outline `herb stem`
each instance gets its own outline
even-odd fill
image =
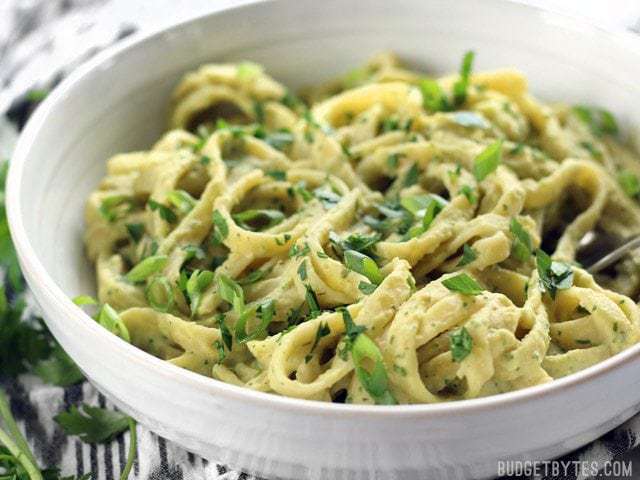
[[[136,422],[132,418],[128,418],[128,422],[130,434],[130,441],[127,459],[127,461],[123,470],[120,477],[120,480],[127,480],[131,471],[134,462],[137,455],[137,443]]]
[[[0,391],[0,414],[9,432],[8,434],[4,430],[0,429],[0,443],[4,444],[9,451],[21,464],[29,476],[29,480],[42,480],[42,475],[37,466],[37,463],[26,441],[19,430],[11,412],[7,396],[1,388]]]

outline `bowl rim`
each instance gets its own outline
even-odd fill
[[[492,410],[497,408],[514,407],[525,402],[552,396],[598,378],[639,358],[640,354],[640,343],[581,371],[543,384],[485,397],[430,404],[407,404],[390,406],[349,404],[341,404],[289,397],[257,391],[223,382],[179,367],[158,358],[108,332],[96,322],[67,296],[48,273],[38,257],[27,235],[22,218],[21,189],[26,161],[32,144],[45,124],[45,119],[79,83],[108,61],[116,61],[131,50],[155,41],[159,37],[200,22],[209,17],[252,9],[269,8],[270,4],[287,2],[289,0],[243,0],[240,4],[199,14],[167,26],[135,34],[100,52],[73,70],[47,97],[32,115],[21,132],[10,162],[6,185],[7,215],[11,234],[22,268],[36,286],[31,288],[46,298],[46,303],[55,304],[71,318],[81,320],[77,324],[91,340],[108,342],[115,353],[136,362],[152,373],[171,378],[176,385],[185,384],[217,396],[222,400],[237,400],[293,413],[321,414],[328,413],[348,416],[403,417],[408,416],[435,417]],[[543,15],[588,29],[581,34],[593,34],[610,38],[640,54],[640,37],[628,31],[611,29],[591,22],[587,19],[520,3],[516,0],[488,0],[495,5],[501,5],[533,15]],[[560,23],[555,28],[566,29],[566,23]]]

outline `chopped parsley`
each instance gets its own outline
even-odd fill
[[[570,288],[573,284],[573,270],[570,265],[562,262],[553,261],[543,250],[539,249],[536,252],[536,259],[537,269],[539,276],[539,285],[542,292],[546,292],[550,294],[551,298],[555,298],[557,291]]]
[[[466,295],[470,295],[474,296],[482,293],[485,290],[471,277],[467,273],[462,273],[446,279],[442,281],[442,284],[451,291],[457,292]]]
[[[618,174],[617,178],[619,183],[626,195],[632,198],[637,197],[640,193],[640,181],[637,175],[632,172],[628,170],[621,170]]]
[[[419,172],[417,164],[413,163],[405,175],[403,182],[403,187],[409,187],[418,183],[419,176]]]
[[[305,298],[309,311],[309,318],[312,319],[317,317],[320,315],[321,311],[316,295],[310,285],[305,285]]]
[[[578,117],[582,121],[589,127],[593,134],[600,136],[607,134],[614,135],[618,133],[619,129],[615,117],[609,111],[600,108],[583,105],[577,105],[573,107],[573,111]]]
[[[297,271],[298,275],[303,282],[307,279],[307,265],[306,260],[305,258],[300,264]]]
[[[370,295],[371,294],[376,290],[377,286],[376,284],[365,282],[360,282],[358,286],[359,290],[366,295]]]
[[[470,354],[473,346],[473,339],[466,328],[463,327],[455,331],[454,331],[449,334],[449,342],[452,359],[456,362],[460,362]]]
[[[176,207],[181,214],[187,214],[195,207],[196,201],[189,193],[183,190],[175,190],[167,193],[167,199],[169,203]]]
[[[157,211],[161,218],[168,223],[176,223],[178,219],[177,215],[173,211],[172,209],[167,206],[160,203],[152,199],[148,199],[148,204],[149,208],[153,211]]]
[[[510,222],[510,231],[514,237],[512,248],[512,255],[521,262],[527,262],[532,255],[533,249],[531,238],[529,234],[515,218],[512,218]]]
[[[501,161],[502,147],[502,140],[498,140],[487,147],[475,158],[473,172],[476,179],[479,182],[483,181],[487,176],[496,170]]]
[[[305,363],[308,363],[311,359],[314,351],[320,341],[323,337],[328,336],[331,332],[330,328],[326,322],[320,322],[316,331],[314,341],[309,352],[305,357]]]
[[[471,247],[465,243],[463,247],[463,254],[460,260],[456,266],[465,266],[471,263],[477,259],[477,252]]]
[[[129,235],[134,242],[137,243],[141,240],[145,232],[145,228],[144,224],[140,223],[126,223],[125,226]]]
[[[366,235],[358,233],[351,234],[344,238],[339,237],[335,232],[331,231],[329,234],[329,240],[334,251],[339,255],[343,255],[346,250],[353,250],[369,256],[375,259],[376,255],[375,250],[376,244],[380,241],[381,236],[378,232],[371,235]]]
[[[267,175],[273,178],[278,181],[285,181],[286,179],[286,172],[281,170],[270,170],[265,172],[266,174]]]
[[[229,230],[227,222],[223,215],[217,210],[213,210],[212,219],[214,227],[213,238],[215,244],[222,244],[229,234]]]
[[[473,189],[473,188],[468,185],[464,185],[460,188],[459,192],[465,196],[467,200],[470,204],[475,204],[477,201],[477,197]]]

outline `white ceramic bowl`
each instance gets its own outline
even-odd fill
[[[30,120],[21,137],[11,164],[7,190],[9,220],[23,270],[52,332],[96,386],[125,411],[156,432],[201,455],[266,477],[307,478],[460,478],[493,476],[499,459],[546,459],[564,454],[598,437],[640,410],[640,345],[596,366],[551,384],[488,398],[446,404],[387,407],[328,404],[297,400],[249,391],[209,379],[165,363],[107,333],[71,302],[70,297],[95,290],[92,269],[85,259],[81,240],[84,200],[105,172],[105,159],[114,153],[148,147],[164,129],[170,91],[182,74],[204,62],[248,59],[263,63],[274,77],[294,87],[318,82],[354,66],[376,51],[392,48],[411,63],[444,73],[456,69],[465,49],[476,49],[478,69],[514,65],[528,74],[534,91],[541,97],[607,105],[623,123],[640,125],[640,45],[632,36],[608,33],[588,25],[517,4],[495,1],[404,0],[400,2],[349,0],[301,0],[259,3],[199,18],[103,53],[79,69],[55,90]]]

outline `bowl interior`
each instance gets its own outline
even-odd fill
[[[260,3],[194,21],[154,36],[112,55],[105,54],[78,72],[53,93],[27,128],[18,149],[21,174],[18,178],[19,210],[29,242],[46,271],[67,296],[94,292],[93,270],[84,257],[82,240],[84,201],[105,172],[105,160],[115,153],[148,148],[165,130],[171,90],[183,73],[203,63],[246,60],[263,63],[269,73],[293,89],[320,82],[358,65],[373,53],[387,49],[395,51],[411,65],[437,74],[456,70],[464,50],[476,50],[476,70],[513,66],[528,74],[532,91],[544,99],[604,105],[615,113],[623,124],[640,124],[640,86],[640,50],[631,38],[613,36],[565,18],[505,2],[488,2],[479,10],[472,1],[412,1],[395,4],[381,0],[369,2],[366,15],[361,15],[359,1],[329,1],[319,5],[310,0]]]

